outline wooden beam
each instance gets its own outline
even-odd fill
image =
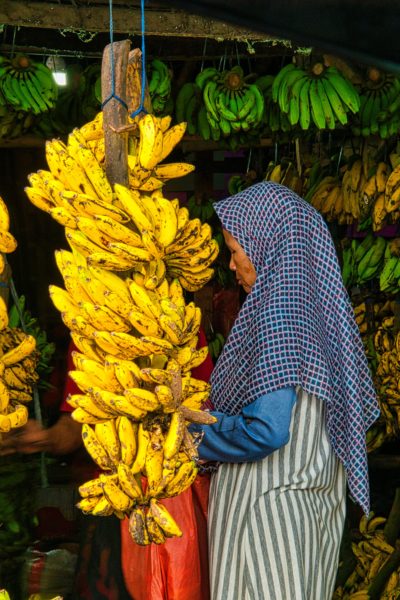
[[[47,29],[62,29],[85,30],[93,32],[109,32],[109,12],[107,6],[74,6],[70,4],[65,4],[41,2],[26,2],[22,0],[7,0],[0,3],[0,23],[12,26],[18,26]],[[146,8],[146,34],[154,36],[173,36],[197,38],[210,38],[220,40],[268,40],[272,42],[273,38],[263,33],[259,33],[244,28],[175,10],[157,10]],[[136,5],[129,8],[114,5],[113,12],[114,32],[136,35],[140,33],[140,10]]]
[[[126,81],[127,67],[130,48],[130,40],[122,40],[113,44],[114,75],[114,83],[111,77],[111,44],[106,46],[103,55],[101,75],[102,101],[106,103],[103,108],[103,124],[105,143],[105,169],[108,179],[111,184],[117,183],[128,186],[128,166],[127,162],[128,142],[126,134],[120,134],[115,131],[127,124],[127,110],[116,98],[109,99],[114,85],[114,94],[124,102],[126,102]]]

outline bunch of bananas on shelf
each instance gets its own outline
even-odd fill
[[[274,102],[278,103],[280,110],[288,116],[289,121],[292,126],[299,124],[302,130],[308,130],[312,124],[318,129],[335,129],[338,125],[345,126],[348,122],[348,113],[357,114],[360,107],[360,99],[358,93],[350,81],[345,78],[335,67],[326,67],[321,63],[314,64],[310,72],[298,67],[294,63],[289,63],[279,71],[272,84],[272,98]]]
[[[342,275],[344,284],[347,288],[353,285],[362,285],[366,282],[379,277],[388,255],[389,250],[386,241],[383,237],[377,237],[370,231],[360,243],[354,239],[350,243],[347,241],[342,253]]]
[[[215,418],[199,409],[209,396],[209,385],[191,377],[191,370],[205,360],[209,348],[196,350],[202,311],[192,302],[186,303],[183,290],[194,291],[201,288],[214,273],[210,266],[218,252],[218,244],[212,237],[211,227],[197,219],[190,219],[188,209],[163,197],[161,190],[148,192],[131,180],[145,170],[148,177],[168,179],[166,173],[177,172],[174,165],[160,164],[183,135],[184,125],[169,128],[170,119],[146,114],[138,123],[139,139],[130,139],[130,189],[116,183],[112,188],[96,155],[104,150],[89,145],[101,141],[100,117],[70,134],[67,145],[55,140],[47,142],[46,154],[50,171],[40,171],[29,176],[30,186],[25,190],[32,203],[47,212],[63,226],[72,251],[56,251],[56,262],[64,281],[65,289],[50,285],[50,295],[79,350],[72,356],[76,369],[69,374],[82,392],[67,399],[73,408],[72,417],[83,425],[82,433],[84,445],[93,459],[104,472],[96,479],[81,486],[80,508],[85,512],[97,515],[129,516],[131,536],[138,544],[161,543],[169,536],[182,535],[179,527],[159,500],[179,494],[191,484],[197,473],[197,448],[186,424],[193,422],[212,423]]]
[[[51,71],[45,65],[33,61],[25,55],[19,54],[11,60],[4,57],[0,57],[0,104],[4,104],[22,112],[30,112],[36,115],[46,112],[54,107],[57,99],[58,89]]]
[[[171,93],[172,91],[171,83],[172,77],[171,72],[165,63],[158,59],[153,59],[149,66],[148,84],[153,110],[156,115],[169,115],[173,114],[174,104]]]
[[[348,223],[353,221],[353,217],[351,213],[346,213],[344,210],[344,201],[342,184],[339,178],[340,177],[328,175],[321,179],[313,189],[313,193],[310,196],[309,201],[325,218],[329,222],[336,221],[340,224]]]
[[[202,91],[204,104],[206,109],[206,117],[210,126],[212,140],[216,140],[257,130],[261,124],[263,119],[265,106],[264,97],[258,86],[253,83],[246,83],[243,70],[238,64],[227,71],[220,72],[211,67],[198,74],[196,78],[196,84]]]
[[[354,135],[367,137],[371,135],[376,135],[383,139],[397,134],[400,128],[400,80],[395,76],[391,74],[386,74],[375,68],[369,68],[367,75],[367,79],[363,90],[360,97],[360,108],[356,123],[353,124],[352,129]]]
[[[268,165],[264,180],[278,183],[287,187],[296,193],[301,196],[303,191],[303,183],[295,165],[290,159],[283,158],[277,165],[273,160]]]
[[[371,598],[378,598],[382,600],[394,600],[400,597],[400,566],[395,551],[398,546],[398,540],[388,541],[390,534],[388,530],[388,524],[391,518],[377,516],[372,512],[367,516],[363,515],[360,520],[359,529],[353,536],[354,540],[351,544],[351,549],[354,556],[354,569],[343,584],[337,587],[333,596],[333,600],[367,600]],[[345,570],[349,566],[344,562],[339,567],[339,578],[341,569]]]

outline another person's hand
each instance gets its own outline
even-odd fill
[[[1,440],[0,445],[0,455],[9,454],[15,452],[26,454],[30,454],[40,452],[48,452],[52,454],[68,454],[78,449],[82,445],[81,430],[81,425],[73,420],[69,414],[62,414],[56,424],[49,428],[43,428],[37,421],[30,419],[25,426],[10,433]]]

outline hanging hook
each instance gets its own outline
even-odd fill
[[[113,23],[112,4],[112,0],[109,0],[110,29],[110,50],[111,58],[110,62],[111,68],[111,93],[109,97],[102,103],[101,108],[103,109],[108,102],[112,99],[116,100],[123,106],[128,110],[128,107],[125,101],[115,94],[115,71],[114,56],[113,45],[114,41],[113,36]]]
[[[249,172],[250,168],[251,161],[252,157],[252,153],[253,149],[251,147],[249,150],[248,162],[247,160],[246,175]]]
[[[201,68],[200,71],[203,71],[204,67],[205,58],[207,43],[208,38],[206,37],[204,40],[202,56]]]

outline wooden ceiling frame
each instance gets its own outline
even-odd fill
[[[109,32],[109,11],[107,5],[66,4],[45,2],[26,2],[22,0],[6,0],[0,3],[0,22],[10,26],[49,29],[58,29],[85,30],[91,32]],[[257,41],[276,43],[274,38],[265,34],[230,24],[190,14],[177,10],[148,8],[146,12],[146,35],[157,36],[167,36],[199,38],[209,38],[218,40]],[[116,3],[113,7],[113,27],[115,33],[121,33],[137,35],[141,32],[140,6],[123,6]]]

